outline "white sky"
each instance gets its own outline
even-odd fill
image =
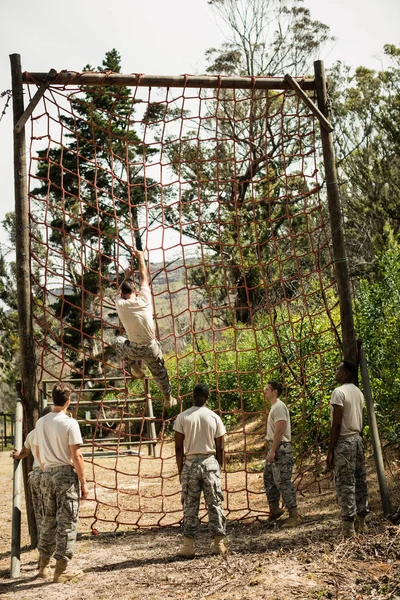
[[[2,16],[0,26],[0,92],[11,87],[8,54],[21,53],[23,70],[48,72],[49,68],[79,70],[87,63],[97,66],[103,59],[105,52],[115,47],[122,54],[122,71],[127,72],[139,72],[151,74],[175,74],[204,72],[204,50],[212,46],[218,46],[224,39],[212,9],[205,0],[73,0],[63,3],[58,0],[1,0]],[[341,60],[354,66],[361,64],[377,69],[381,67],[382,48],[385,43],[399,44],[400,0],[306,0],[305,5],[311,9],[312,16],[331,26],[332,34],[339,39],[321,55],[328,67],[334,61]],[[11,106],[0,124],[0,174],[1,188],[0,221],[6,212],[12,211],[14,206],[13,187]],[[0,232],[0,244],[6,241],[5,235]],[[4,99],[0,99],[0,113],[4,105]]]

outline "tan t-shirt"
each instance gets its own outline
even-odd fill
[[[291,427],[290,416],[289,411],[286,405],[278,398],[276,402],[272,405],[268,415],[267,426],[267,430],[266,441],[272,442],[274,438],[275,428],[276,422],[281,421],[286,421],[286,428],[282,438],[282,442],[291,442]]]
[[[155,335],[152,304],[150,288],[147,286],[142,286],[139,291],[137,296],[133,294],[130,299],[123,299],[120,294],[116,298],[116,309],[119,317],[124,327],[129,340],[140,345],[148,345],[155,339]]]
[[[340,435],[342,437],[347,437],[361,432],[363,427],[363,414],[364,396],[358,387],[351,383],[341,385],[332,392],[330,403],[332,407],[331,411],[331,415],[333,415],[333,405],[338,405],[343,407],[343,414]]]
[[[32,431],[28,433],[24,443],[24,446],[29,450],[30,450],[34,458],[33,467],[34,468],[40,468],[41,466],[37,458],[36,448],[37,448],[35,436],[35,430],[32,430]]]
[[[200,407],[194,406],[178,415],[174,424],[174,431],[184,434],[184,438],[185,456],[189,457],[194,454],[215,454],[216,448],[214,439],[223,436],[226,432],[223,422],[219,416],[205,406]]]
[[[45,468],[52,468],[60,466],[71,465],[72,461],[69,445],[73,445],[82,444],[83,442],[78,422],[74,419],[69,417],[63,412],[51,412],[38,420],[36,426],[34,443],[39,446],[40,458]]]

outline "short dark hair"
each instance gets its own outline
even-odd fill
[[[207,399],[209,395],[209,389],[207,385],[199,383],[195,386],[193,390],[193,394],[195,398],[202,397]]]
[[[73,389],[65,383],[60,382],[55,384],[53,388],[52,393],[53,404],[56,406],[64,406],[70,398]]]
[[[283,389],[283,385],[279,382],[274,380],[272,380],[268,382],[268,386],[269,384],[273,390],[278,392],[277,394],[278,398],[282,393]]]
[[[51,412],[52,412],[52,406],[50,405],[46,405],[40,413],[40,417],[42,417],[46,415]]]
[[[121,294],[126,295],[131,295],[135,289],[135,285],[133,281],[132,281],[126,280],[128,281],[123,282],[121,286]]]
[[[343,360],[342,365],[344,370],[351,374],[354,379],[356,377],[358,373],[358,369],[357,365],[353,362],[348,360]]]

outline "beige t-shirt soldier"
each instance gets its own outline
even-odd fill
[[[199,523],[198,516],[201,493],[203,491],[209,517],[209,528],[214,538],[214,550],[219,554],[226,554],[227,550],[225,543],[226,527],[226,521],[222,507],[223,496],[221,486],[221,477],[220,472],[223,462],[223,443],[226,430],[220,417],[206,407],[209,391],[208,387],[203,384],[197,384],[193,391],[193,406],[177,416],[174,424],[176,457],[179,475],[182,486],[182,499],[184,514],[183,532],[184,537],[182,546],[177,555],[186,558],[193,558],[195,554],[194,542],[198,529]]]
[[[283,527],[293,527],[301,523],[297,507],[296,491],[291,480],[293,469],[293,450],[291,442],[291,425],[289,411],[287,407],[279,398],[282,392],[282,385],[276,381],[270,381],[267,386],[265,395],[271,404],[267,422],[267,431],[266,440],[267,454],[264,471],[264,486],[270,508],[270,515],[269,520],[273,521],[279,518],[285,511],[279,507],[281,495],[284,505],[289,510],[289,517]]]
[[[53,582],[61,583],[84,576],[82,571],[68,568],[69,561],[72,559],[77,532],[79,505],[79,482],[81,487],[81,496],[84,500],[89,495],[85,478],[83,457],[80,448],[82,438],[78,422],[66,414],[70,401],[71,389],[66,384],[57,383],[52,390],[53,408],[52,412],[38,420],[35,430],[38,449],[38,458],[43,467],[44,472],[41,479],[41,490],[43,498],[43,518],[38,546],[39,554],[39,576],[45,578],[50,575],[49,562],[53,553],[56,560]]]
[[[361,533],[367,533],[365,518],[368,512],[368,497],[363,444],[361,434],[363,427],[363,413],[364,397],[361,391],[352,382],[357,375],[357,366],[349,361],[343,361],[338,368],[335,375],[336,381],[341,385],[332,392],[331,401],[331,416],[332,420],[330,442],[328,450],[327,466],[334,469],[335,486],[341,510],[341,515],[344,537],[349,538],[355,536],[355,527]]]
[[[171,387],[160,344],[155,335],[151,294],[143,252],[135,250],[133,255],[137,258],[139,265],[139,292],[135,292],[135,284],[129,280],[134,271],[132,267],[126,270],[125,277],[118,290],[115,302],[118,315],[125,329],[127,337],[119,336],[116,341],[116,352],[129,366],[132,377],[136,379],[142,379],[146,376],[140,367],[141,359],[147,365],[153,376],[156,383],[165,399],[165,406],[169,408],[177,404],[177,400],[171,395]]]
[[[35,518],[38,540],[40,537],[40,533],[43,516],[43,506],[42,495],[40,489],[41,478],[43,473],[42,468],[38,460],[37,455],[36,437],[35,430],[31,430],[26,437],[22,450],[19,453],[16,449],[11,454],[12,458],[19,460],[26,458],[31,452],[33,456],[33,467],[28,476],[28,482]],[[41,416],[44,416],[52,410],[51,406],[46,406],[43,410]]]

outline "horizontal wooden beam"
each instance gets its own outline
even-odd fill
[[[187,75],[173,76],[136,74],[80,72],[60,71],[51,80],[51,85],[90,86],[124,86],[186,88],[259,89],[284,90],[291,89],[289,82],[279,77],[244,77]],[[23,73],[23,83],[35,85],[41,84],[48,77],[48,73],[27,72]],[[299,83],[304,90],[314,90],[314,78],[299,78]]]

